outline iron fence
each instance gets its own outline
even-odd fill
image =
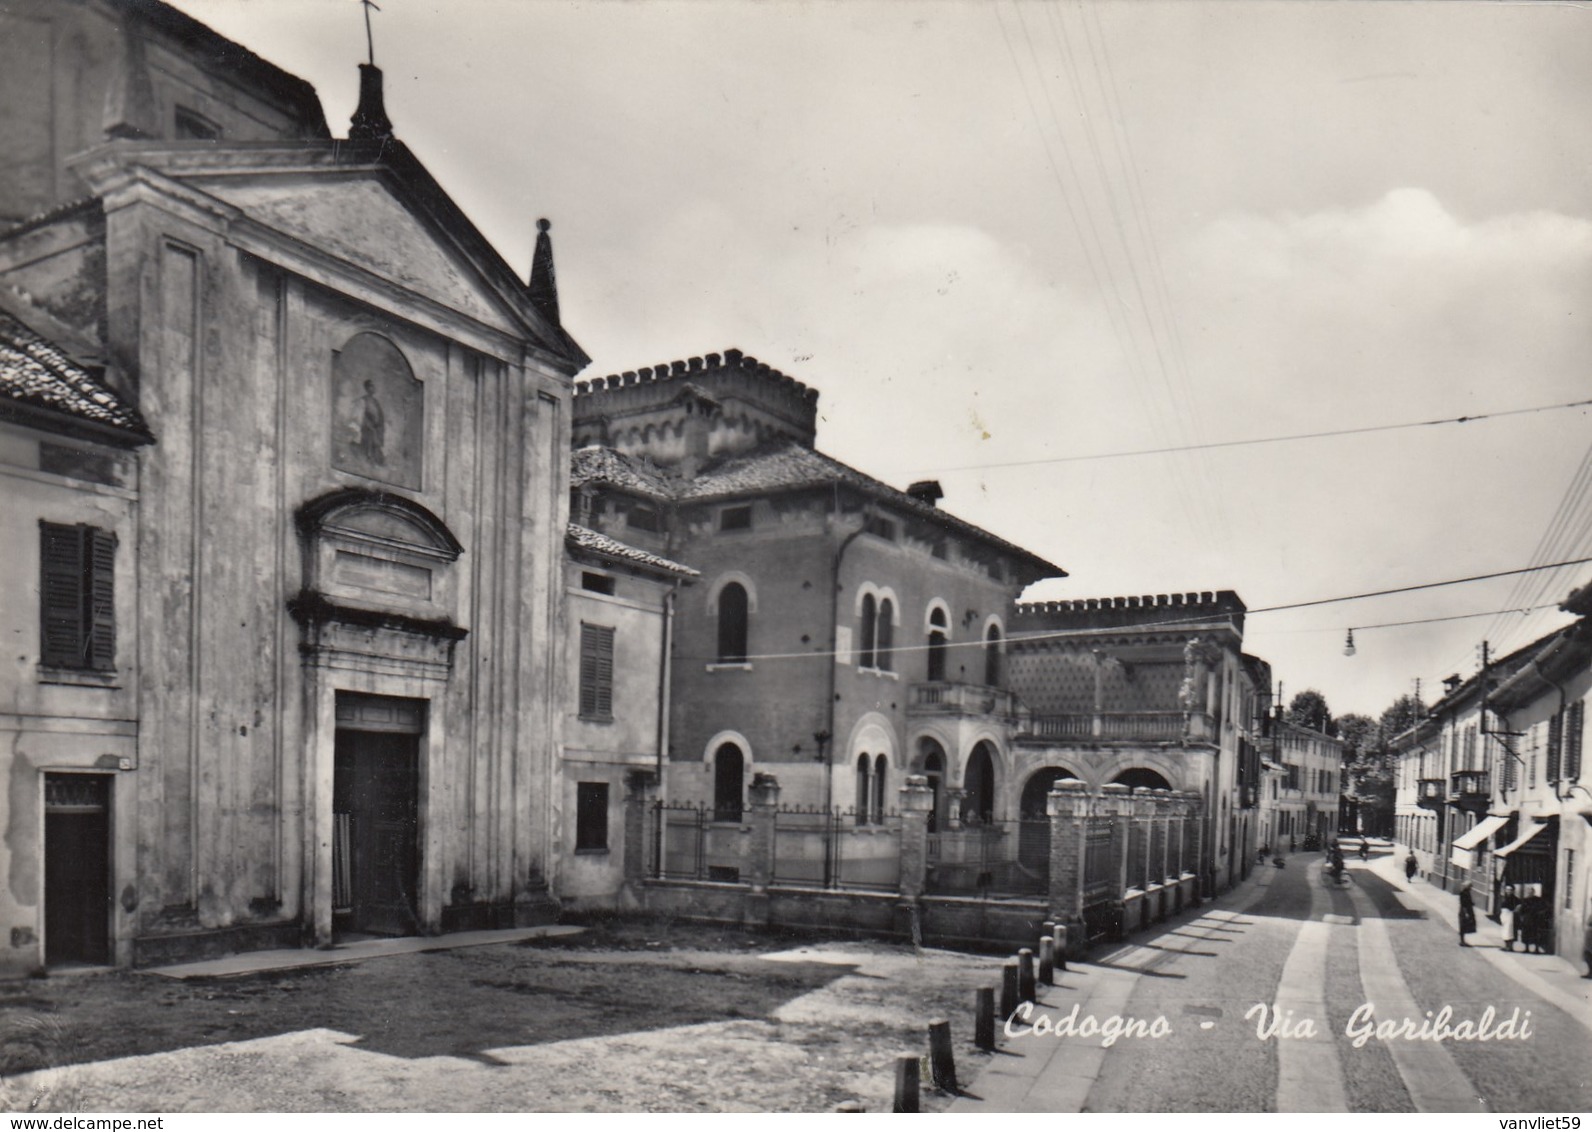
[[[747,840],[745,828],[735,821],[724,821],[713,806],[656,802],[651,809],[651,874],[654,878],[683,879],[732,883],[740,882],[747,871]]]
[[[771,877],[774,883],[812,887],[896,891],[900,882],[901,820],[899,814],[823,808],[781,807],[773,815],[774,832]]]
[[[935,894],[979,896],[1031,896],[1048,894],[1050,822],[1046,817],[986,821],[964,825],[962,829],[941,831],[930,835],[929,862],[926,890]]]

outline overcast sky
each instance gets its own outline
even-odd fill
[[[1418,429],[1168,455],[1042,463],[1062,458],[1481,414],[1592,398],[1592,163],[1592,7],[1567,4],[1225,2],[610,2],[382,0],[374,35],[396,130],[518,270],[528,269],[536,216],[551,217],[564,322],[595,360],[586,377],[737,347],[821,390],[819,446],[894,485],[937,476],[951,510],[1062,565],[1072,576],[1031,589],[1032,598],[1235,589],[1252,609],[1592,556],[1592,416],[1578,408]],[[1250,617],[1245,649],[1270,660],[1288,693],[1319,687],[1334,710],[1377,713],[1414,682],[1474,672],[1482,638],[1513,649],[1569,619],[1550,610],[1389,629],[1369,625],[1559,602],[1592,566]],[[316,86],[335,134],[345,133],[366,38],[355,0],[179,0],[179,6]],[[1342,656],[1344,632],[1356,625],[1357,657]]]

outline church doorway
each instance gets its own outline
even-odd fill
[[[420,737],[425,716],[425,702],[338,693],[333,792],[333,900],[334,930],[342,934],[413,935],[421,930],[419,899],[420,848],[418,836]]]

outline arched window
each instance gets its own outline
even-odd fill
[[[870,811],[869,799],[870,777],[870,761],[867,753],[858,755],[856,770],[856,791],[855,824],[861,825],[868,823]]]
[[[946,660],[948,640],[946,615],[943,608],[937,607],[931,611],[927,653],[927,680],[932,682],[945,680]]]
[[[862,598],[859,640],[859,668],[875,668],[876,627],[877,623],[877,604],[873,594],[867,594]]]
[[[932,738],[924,737],[919,742],[919,755],[922,771],[931,790],[932,804],[928,822],[928,832],[937,832],[941,823],[942,785],[945,768],[945,760],[942,748]]]
[[[887,758],[883,753],[875,758],[874,769],[873,810],[875,822],[883,823],[886,808],[887,788]]]
[[[985,677],[984,682],[988,687],[1000,687],[1001,667],[1001,631],[999,625],[991,623],[987,629],[985,639]]]
[[[995,787],[994,763],[988,743],[979,742],[969,758],[964,777],[965,800],[964,805],[964,821],[976,823],[987,823],[993,820]]]
[[[878,608],[876,639],[876,667],[883,671],[889,671],[893,669],[892,651],[893,647],[893,627],[894,611],[892,601],[888,598],[880,600]]]
[[[743,663],[748,655],[748,596],[744,587],[736,582],[730,582],[721,589],[718,600],[718,662],[723,663]]]
[[[724,822],[740,822],[743,815],[744,757],[739,747],[731,743],[724,743],[714,753],[714,820]]]

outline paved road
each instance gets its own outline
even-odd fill
[[[1267,868],[1234,899],[1065,975],[1061,986],[1046,990],[1031,1020],[1064,1021],[1075,1004],[1084,1015],[1165,1021],[1165,1037],[1124,1036],[1105,1049],[1101,1037],[1018,1035],[994,1061],[972,1088],[983,1100],[953,1107],[1065,1111],[1365,1111],[1580,1112],[1592,1108],[1592,1034],[1584,1022],[1510,977],[1499,965],[1523,960],[1488,947],[1459,948],[1457,936],[1436,912],[1356,861],[1345,885],[1335,886],[1321,873],[1319,856],[1299,854],[1282,870]],[[1450,1007],[1449,1026],[1481,1022],[1490,1007],[1493,1031],[1514,1016],[1522,1036],[1471,1040],[1351,1039],[1364,1026],[1410,1018],[1412,1029]]]

